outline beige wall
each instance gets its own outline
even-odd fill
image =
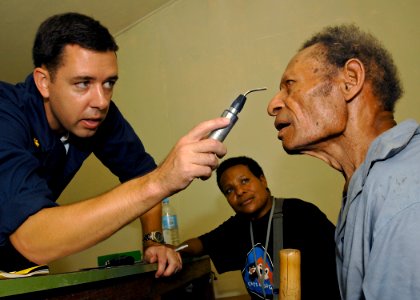
[[[406,92],[397,109],[397,119],[414,118],[419,120],[419,84],[420,24],[418,20],[420,4],[417,0],[405,1],[358,1],[254,0],[178,0],[146,18],[116,37],[120,47],[119,55],[120,77],[114,99],[158,162],[162,160],[176,140],[199,122],[219,115],[237,95],[255,87],[267,86],[268,91],[250,95],[237,124],[225,142],[228,148],[228,156],[249,155],[262,165],[274,196],[298,197],[317,204],[335,224],[338,213],[343,180],[340,174],[316,159],[304,156],[287,156],[277,139],[272,120],[265,111],[269,99],[277,92],[279,79],[288,61],[303,41],[316,31],[326,25],[353,21],[378,36],[393,54],[400,71]],[[181,239],[189,238],[208,231],[232,215],[232,211],[218,190],[213,177],[206,181],[197,180],[186,190],[172,197],[172,201],[178,212]],[[108,240],[89,250],[62,260],[52,266],[58,270],[66,270],[95,265],[97,256],[113,252],[134,250],[140,246],[140,225],[135,222]],[[110,188],[118,182],[94,159],[90,159],[77,177],[64,193],[62,203],[74,198],[81,199]],[[245,292],[238,271],[218,276],[216,295],[232,295]]]

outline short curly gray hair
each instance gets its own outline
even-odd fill
[[[323,55],[326,61],[333,66],[341,69],[350,58],[357,58],[364,64],[366,72],[366,80],[372,83],[373,93],[381,102],[386,111],[394,111],[396,101],[403,95],[403,89],[399,77],[398,72],[391,55],[383,46],[380,41],[371,34],[363,31],[354,24],[346,24],[337,26],[329,26],[317,33],[304,43],[300,49],[302,50],[316,44],[320,44],[324,47],[322,53],[316,53]]]

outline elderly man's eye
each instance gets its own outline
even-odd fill
[[[286,85],[289,87],[295,83],[295,81],[294,80],[290,80],[290,79],[286,81]]]

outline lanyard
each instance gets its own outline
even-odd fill
[[[264,283],[264,279],[263,270],[259,270],[257,263],[256,255],[255,251],[255,247],[253,231],[252,221],[250,221],[250,233],[251,241],[253,249],[254,259],[256,267],[256,272],[257,270],[259,284],[261,285],[264,298],[265,300],[266,298]],[[271,196],[272,200],[272,207],[271,207],[269,219],[266,234],[265,248],[264,252],[263,263],[263,268],[265,267],[266,263],[266,259],[269,240],[270,238],[271,224],[273,217],[275,204],[275,200]]]

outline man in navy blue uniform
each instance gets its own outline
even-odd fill
[[[68,13],[53,16],[44,21],[38,29],[33,48],[34,69],[25,82],[14,85],[0,82],[0,220],[0,269],[11,271],[25,268],[34,264],[44,264],[90,247],[107,238],[140,216],[144,234],[144,259],[149,262],[158,262],[157,276],[167,276],[182,268],[181,257],[169,247],[160,244],[161,216],[161,200],[187,187],[193,179],[209,177],[218,164],[217,156],[222,157],[227,149],[218,141],[204,138],[212,131],[227,125],[227,119],[219,118],[201,123],[179,140],[165,160],[157,167],[133,129],[124,118],[111,98],[118,75],[116,51],[118,47],[108,30],[92,18],[76,13]],[[89,199],[68,205],[59,206],[56,201],[88,156],[93,153],[121,181],[120,185],[110,191]]]

